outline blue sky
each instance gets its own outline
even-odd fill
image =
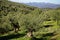
[[[35,2],[42,2],[49,3],[60,4],[60,0],[9,0],[11,1],[23,3]]]

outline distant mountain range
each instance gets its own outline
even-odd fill
[[[28,5],[37,7],[42,8],[55,8],[60,7],[60,4],[55,4],[49,3],[39,2],[41,3],[36,2],[33,2],[29,3],[24,3]]]

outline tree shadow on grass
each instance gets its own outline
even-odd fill
[[[40,38],[32,37],[31,40],[47,40],[47,38],[43,37]]]
[[[52,37],[53,35],[54,37],[54,33],[48,33],[41,36],[43,37],[40,38],[32,37],[31,40],[47,40],[48,36]]]
[[[31,40],[43,40],[43,38],[40,38],[32,37]]]
[[[16,38],[19,38],[25,36],[25,34],[21,34],[17,33],[18,34],[13,34],[5,36],[0,37],[0,40],[8,40]]]

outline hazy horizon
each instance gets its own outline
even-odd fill
[[[56,4],[60,4],[60,0],[9,0],[14,2],[25,3],[36,2],[40,2],[51,3]]]

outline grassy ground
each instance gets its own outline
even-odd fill
[[[10,32],[3,35],[0,35],[0,40],[49,40],[49,39],[56,39],[56,40],[60,40],[60,31],[57,31],[57,35],[51,36],[52,34],[49,34],[57,29],[59,29],[59,27],[56,22],[52,22],[52,21],[43,23],[46,25],[46,24],[52,24],[53,25],[53,27],[48,27],[48,28],[46,28],[42,31],[35,32],[35,34],[38,34],[38,36],[36,38],[32,39],[26,36],[26,33],[24,33],[24,31],[19,31],[18,33],[15,33],[14,31],[10,31]],[[43,35],[43,38],[41,34],[45,34],[45,36]],[[46,29],[48,29],[47,31]],[[44,39],[41,39],[44,38]],[[41,37],[39,38],[39,37]],[[40,34],[39,33],[40,33]],[[40,35],[40,36],[39,35]],[[42,38],[41,38],[42,37]]]

